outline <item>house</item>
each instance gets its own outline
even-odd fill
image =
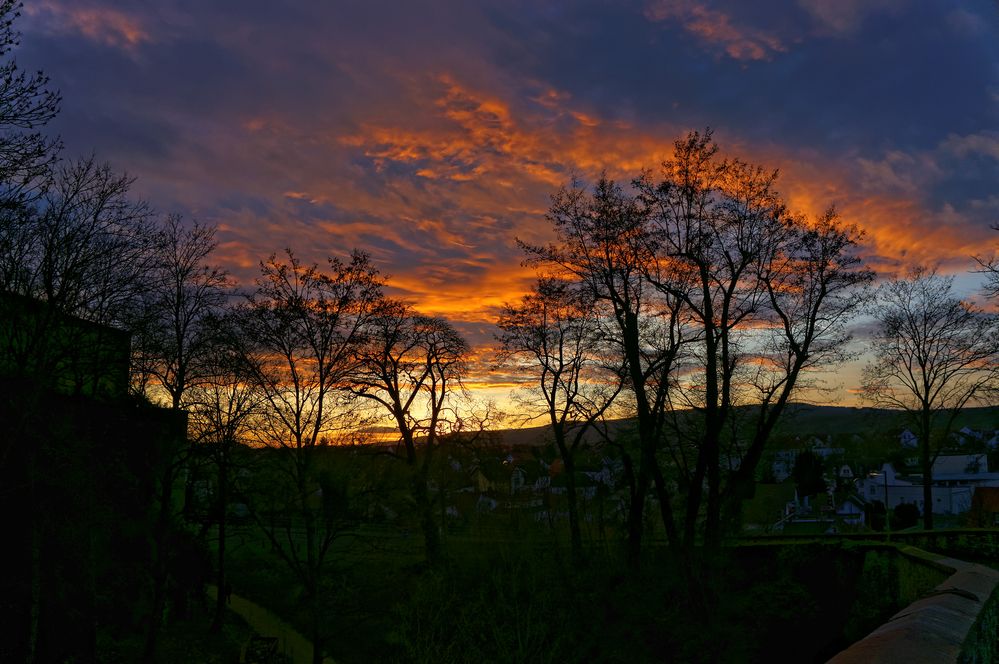
[[[868,502],[880,501],[890,509],[905,503],[914,504],[922,512],[924,508],[924,489],[921,476],[909,477],[898,474],[890,463],[885,463],[880,472],[872,473],[857,482],[858,496]],[[970,509],[973,485],[967,483],[955,484],[937,483],[935,480],[932,489],[933,506],[932,510],[934,514],[960,514]]]
[[[21,380],[28,379],[58,394],[79,395],[105,400],[122,399],[128,392],[131,336],[128,332],[62,313],[47,303],[27,297],[3,292],[0,296],[0,376]]]
[[[863,500],[856,496],[849,496],[837,505],[836,512],[837,517],[845,524],[856,526],[861,526],[865,525],[865,512]]]
[[[479,495],[475,508],[478,513],[495,511],[498,506],[498,501],[490,497],[483,495]]]
[[[791,476],[797,456],[801,451],[800,449],[790,449],[788,450],[780,450],[775,453],[771,468],[772,474],[777,483],[782,482]]]
[[[516,493],[527,487],[527,472],[521,466],[516,466],[512,468],[510,475],[510,490],[511,494]]]
[[[99,622],[109,635],[133,629],[129,616],[144,609],[138,594],[128,592],[108,595],[104,588],[136,589],[148,580],[148,571],[159,557],[188,562],[188,539],[170,537],[155,548],[143,544],[154,532],[155,516],[160,509],[180,507],[172,501],[157,502],[164,477],[173,477],[175,453],[184,448],[187,421],[183,412],[138,405],[128,398],[129,333],[64,314],[49,304],[10,294],[0,294],[0,438],[5,444],[2,481],[8,517],[5,521],[5,552],[12,561],[33,561],[29,583],[15,572],[0,581],[4,604],[0,611],[0,622],[16,637],[3,640],[4,661],[24,659],[19,643],[21,615],[32,609],[32,630],[38,636],[28,659],[40,661],[94,661]],[[181,593],[197,567],[181,562],[185,574],[177,576]]]
[[[940,455],[934,463],[932,480],[935,486],[958,487],[970,487],[974,489],[985,487],[999,487],[999,473],[988,471],[987,457],[983,454],[974,454],[970,455]]]
[[[902,447],[909,449],[918,449],[918,437],[906,428],[900,435],[900,442]]]
[[[827,436],[826,442],[818,438],[814,438],[811,442],[810,449],[813,454],[821,459],[826,460],[833,456],[841,456],[845,453],[845,449],[840,447],[833,447],[832,444],[831,436]]]
[[[987,460],[984,454],[941,454],[933,461],[932,470],[934,477],[941,475],[974,474],[985,472],[988,470]]]
[[[951,439],[955,442],[957,446],[963,446],[968,444],[979,445],[984,441],[984,433],[965,426],[958,431],[951,434]]]
[[[831,458],[844,455],[845,449],[841,447],[834,447],[830,436],[824,441],[818,437],[813,437],[802,447],[780,450],[775,452],[771,466],[771,472],[775,481],[779,483],[785,480],[792,475],[797,459],[802,452],[809,451],[824,462]]]

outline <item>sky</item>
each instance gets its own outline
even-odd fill
[[[589,181],[604,171],[624,182],[668,157],[674,138],[710,126],[724,152],[780,170],[779,188],[795,209],[814,216],[831,205],[866,231],[866,259],[883,274],[924,263],[963,275],[999,244],[999,150],[999,8],[983,0],[757,0],[405,1],[355,0],[158,0],[154,3],[87,0],[27,0],[19,25],[24,37],[15,57],[27,70],[43,69],[63,95],[62,114],[47,129],[62,136],[68,156],[93,154],[137,178],[132,191],[159,209],[219,227],[218,261],[247,283],[263,258],[288,246],[307,262],[366,249],[399,294],[425,312],[447,316],[480,350],[490,344],[499,307],[528,290],[533,277],[515,240],[535,242],[551,237],[545,214],[552,192],[575,176]],[[834,400],[847,403],[856,371],[849,372]]]

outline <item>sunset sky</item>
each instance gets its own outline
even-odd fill
[[[996,2],[903,0],[623,1],[554,2],[513,0],[412,2],[271,0],[122,2],[83,0],[27,0],[19,26],[25,36],[16,57],[27,69],[44,69],[64,97],[62,113],[49,129],[63,137],[68,155],[94,154],[138,178],[134,191],[160,210],[219,225],[219,259],[241,280],[252,278],[260,258],[288,246],[310,262],[357,247],[369,251],[395,289],[426,312],[445,314],[480,347],[490,341],[498,305],[520,295],[532,280],[514,240],[546,239],[549,195],[574,174],[589,180],[602,170],[624,180],[662,160],[677,135],[710,126],[725,151],[781,170],[780,188],[796,208],[813,214],[835,203],[845,217],[868,231],[870,262],[883,273],[912,263],[942,263],[948,271],[965,272],[974,266],[970,255],[991,253],[999,238],[988,226],[999,221],[999,14]]]

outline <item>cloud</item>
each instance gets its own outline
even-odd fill
[[[809,13],[822,29],[830,33],[842,35],[856,33],[869,16],[880,13],[893,13],[901,10],[905,4],[905,0],[836,0],[831,2],[827,0],[798,0],[798,4]]]
[[[951,134],[943,144],[943,148],[958,157],[983,156],[999,161],[999,132],[993,131],[983,131],[983,132],[967,135],[959,135]]]
[[[279,3],[245,0],[237,13],[215,3],[38,0],[26,4],[25,39],[17,58],[49,72],[65,97],[63,113],[52,127],[75,153],[92,151],[138,177],[134,191],[161,208],[219,224],[219,259],[248,284],[260,259],[289,246],[308,262],[363,247],[391,280],[392,289],[424,311],[448,316],[484,353],[499,306],[520,296],[533,282],[514,238],[540,244],[552,238],[546,212],[552,191],[575,175],[590,182],[602,172],[624,183],[670,154],[674,137],[711,124],[724,151],[783,171],[779,186],[794,207],[814,216],[835,203],[844,219],[868,230],[870,260],[886,272],[910,262],[964,261],[991,245],[997,207],[994,191],[998,139],[993,131],[999,70],[993,67],[999,35],[970,3],[956,7],[879,1],[739,3],[732,0],[613,3],[475,3],[435,0],[434,9],[403,3]],[[899,30],[884,35],[879,15],[898,20]]]
[[[706,3],[689,0],[655,0],[646,5],[645,16],[655,22],[676,21],[686,31],[708,46],[722,51],[731,58],[738,60],[769,60],[777,53],[783,52],[787,49],[777,36],[760,29],[735,23],[729,14],[708,7]]]
[[[938,180],[943,172],[930,154],[915,155],[901,150],[889,150],[878,159],[869,159],[861,157],[857,159],[860,174],[859,183],[864,190],[884,193],[910,195],[917,195],[929,184]]]
[[[949,27],[956,33],[964,37],[971,38],[975,38],[988,32],[989,26],[987,22],[979,15],[973,12],[963,8],[956,8],[947,15],[946,21]]]
[[[42,29],[54,34],[76,33],[82,35],[93,42],[130,51],[153,39],[139,17],[114,8],[82,2],[70,5],[53,0],[35,0],[26,4],[24,11],[29,20]]]

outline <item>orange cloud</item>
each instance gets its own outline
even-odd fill
[[[522,266],[515,238],[536,244],[551,240],[551,228],[545,217],[551,193],[575,175],[590,182],[603,171],[624,183],[671,154],[673,140],[689,128],[666,123],[638,126],[603,117],[557,90],[547,88],[526,100],[500,89],[469,85],[462,76],[447,74],[411,81],[408,119],[372,107],[354,111],[363,121],[307,130],[279,117],[238,117],[211,146],[222,163],[259,162],[250,182],[238,169],[216,169],[205,182],[207,199],[217,190],[259,191],[260,203],[243,202],[221,213],[219,257],[245,281],[254,275],[258,259],[287,245],[297,250],[303,260],[314,261],[358,247],[368,251],[390,281],[390,290],[426,313],[442,315],[455,322],[484,355],[501,305],[517,299],[533,285],[533,271]],[[844,219],[866,229],[868,259],[880,270],[893,271],[906,263],[932,263],[981,253],[988,236],[952,207],[931,208],[919,198],[923,188],[941,174],[937,153],[887,152],[880,157],[830,159],[802,148],[745,143],[720,131],[717,137],[724,151],[783,171],[779,184],[793,208],[815,217],[835,203]],[[951,139],[938,152],[992,154],[989,135]],[[490,371],[485,362],[470,379],[470,385],[518,382]]]
[[[78,33],[95,42],[128,50],[132,50],[146,42],[152,41],[152,37],[135,16],[111,8],[96,6],[89,7],[84,4],[67,5],[53,0],[36,0],[26,4],[24,10],[27,16],[36,20],[50,32],[61,33]]]
[[[774,35],[752,27],[736,25],[728,14],[708,7],[703,3],[692,0],[655,0],[646,5],[645,16],[653,21],[677,21],[687,31],[709,46],[722,49],[729,57],[738,60],[768,60],[775,54],[786,50],[780,39]]]
[[[367,246],[392,280],[393,288],[424,310],[466,322],[489,323],[502,302],[516,299],[531,285],[531,271],[518,265],[522,257],[513,240],[517,237],[536,244],[551,237],[546,215],[549,194],[575,174],[590,181],[604,171],[623,182],[672,153],[672,140],[686,129],[667,125],[642,129],[602,119],[587,109],[576,109],[568,95],[549,89],[528,105],[514,106],[500,93],[472,88],[450,74],[433,77],[426,99],[412,109],[413,123],[382,123],[375,115],[351,132],[330,135],[326,140],[332,150],[365,158],[382,177],[378,186],[365,186],[363,171],[348,177],[324,178],[317,174],[281,195],[292,204],[315,206],[319,218],[307,223],[284,219],[272,229],[294,246],[335,247]],[[926,183],[940,174],[934,155],[888,152],[879,160],[868,158],[833,162],[813,153],[768,145],[738,144],[719,134],[723,149],[754,162],[783,169],[779,186],[794,208],[816,217],[834,203],[844,219],[867,230],[868,253],[875,266],[890,271],[907,262],[933,263],[979,253],[986,236],[953,208],[927,209],[917,196]],[[945,149],[989,151],[991,144],[987,138],[952,140]]]

